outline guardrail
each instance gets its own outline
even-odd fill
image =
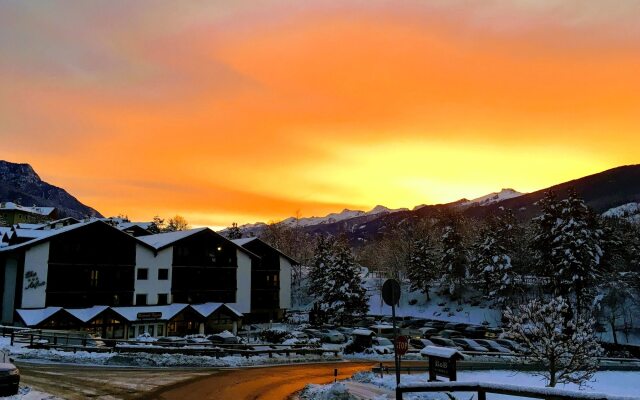
[[[521,397],[542,399],[565,400],[585,399],[592,400],[640,400],[640,397],[617,396],[598,393],[578,392],[546,387],[527,387],[505,384],[499,384],[480,382],[434,382],[420,385],[412,384],[400,384],[396,389],[396,399],[402,399],[403,393],[430,393],[439,392],[443,393],[458,392],[476,392],[478,400],[486,400],[486,393],[506,395]]]

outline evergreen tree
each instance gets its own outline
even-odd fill
[[[478,247],[475,262],[475,270],[485,279],[485,293],[492,297],[497,304],[503,305],[511,298],[516,286],[516,278],[512,262],[516,249],[516,221],[512,211],[501,208],[499,213],[490,218],[483,232],[483,241]]]
[[[308,278],[309,282],[308,290],[310,295],[316,299],[316,304],[320,304],[326,285],[327,274],[326,272],[328,267],[331,262],[331,253],[332,239],[326,237],[322,235],[317,237],[316,243],[312,259]]]
[[[430,300],[429,291],[432,284],[440,275],[437,259],[438,257],[437,251],[431,242],[430,238],[426,237],[421,237],[414,240],[410,249],[409,261],[407,269],[407,275],[410,281],[411,290],[415,291],[418,290],[426,294],[427,300]]]
[[[345,240],[339,240],[322,238],[319,239],[311,275],[310,293],[314,296],[321,309],[324,310],[330,322],[338,322],[343,323],[348,320],[354,315],[364,315],[368,310],[368,300],[364,283],[360,275],[360,268]]]
[[[466,250],[463,243],[463,238],[461,232],[461,223],[459,215],[452,213],[445,214],[441,222],[444,226],[441,241],[442,250],[441,265],[444,275],[444,283],[448,286],[450,295],[456,298],[461,302],[461,292],[463,283],[466,277],[467,269],[467,259]]]
[[[551,258],[555,265],[559,285],[556,289],[559,294],[574,293],[577,313],[581,312],[583,306],[593,293],[593,289],[601,273],[600,265],[603,254],[601,245],[602,241],[602,231],[599,227],[596,219],[582,199],[578,197],[575,191],[571,191],[568,198],[561,202],[560,217],[557,222]]]
[[[231,240],[238,239],[242,238],[242,233],[236,222],[233,222],[231,227],[228,227],[226,234],[227,238]]]
[[[553,288],[558,287],[557,278],[554,273],[555,269],[554,267],[552,254],[554,250],[557,228],[556,224],[560,216],[560,206],[554,191],[549,191],[545,193],[543,198],[536,203],[541,209],[541,214],[532,220],[533,230],[533,236],[531,246],[533,253],[534,267],[535,275],[548,279],[549,283],[548,287]]]

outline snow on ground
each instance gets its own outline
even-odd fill
[[[410,316],[443,320],[454,322],[480,324],[486,321],[493,326],[498,325],[501,317],[498,309],[489,308],[485,305],[472,306],[468,304],[457,305],[457,302],[451,302],[447,296],[441,296],[432,291],[430,301],[426,301],[424,294],[417,292],[411,292],[407,286],[403,285],[399,305],[396,309],[396,315],[400,317]],[[375,315],[391,315],[391,307],[385,304],[381,297],[381,289],[384,279],[367,277],[366,280],[367,291],[370,296],[369,300],[370,314]],[[418,302],[413,305],[408,304],[412,300]]]
[[[303,390],[299,396],[300,399],[305,400],[352,400],[356,398],[350,395],[345,384],[340,382],[324,385],[320,385],[310,384]]]
[[[31,389],[30,387],[21,385],[18,394],[4,397],[0,396],[0,400],[63,400],[57,397],[46,393]]]
[[[266,355],[253,356],[248,358],[243,356],[229,356],[217,358],[210,356],[197,356],[177,354],[124,353],[95,353],[83,351],[72,352],[67,351],[40,349],[31,349],[18,345],[10,346],[8,338],[0,338],[0,350],[7,351],[17,360],[32,360],[90,365],[117,366],[162,367],[187,366],[198,367],[232,367],[296,363],[319,362],[337,359],[332,354],[314,355],[299,355],[291,354],[290,356],[275,354],[270,358]]]
[[[601,393],[623,396],[640,396],[640,372],[634,371],[602,371],[596,373],[590,382],[581,388],[574,384],[560,384],[555,387],[559,389]],[[500,370],[490,371],[458,371],[458,381],[476,382],[505,383],[521,386],[534,387],[545,387],[546,383],[543,378],[528,372],[520,372]],[[354,375],[353,381],[368,383],[391,390],[395,390],[395,374],[388,374],[381,378],[379,375],[369,372]],[[418,374],[416,375],[402,375],[401,383],[414,384],[427,383],[428,374]],[[429,399],[449,399],[445,394],[406,394],[404,398],[408,400]],[[522,399],[516,397],[492,394],[488,394],[487,399]],[[467,399],[471,395],[465,394],[464,398]]]

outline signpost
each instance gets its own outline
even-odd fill
[[[406,336],[398,336],[394,344],[396,355],[397,353],[400,357],[406,354],[408,350],[409,345],[408,340]]]
[[[438,376],[447,378],[451,381],[457,381],[457,371],[456,362],[464,357],[457,351],[458,350],[440,347],[428,346],[422,350],[422,354],[428,356],[429,362],[429,381],[431,382],[438,381]]]
[[[398,386],[400,383],[400,357],[398,353],[396,345],[398,337],[397,336],[396,320],[395,315],[395,308],[399,301],[401,290],[399,282],[394,279],[389,279],[384,282],[382,289],[382,297],[385,303],[391,306],[392,310],[393,338],[394,336],[394,356],[396,375],[396,382]]]

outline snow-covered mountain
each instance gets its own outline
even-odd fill
[[[640,203],[633,202],[609,209],[602,214],[603,217],[610,218],[618,217],[626,219],[631,222],[640,223]]]
[[[487,195],[483,196],[470,200],[464,200],[458,204],[461,207],[467,207],[475,205],[480,206],[484,206],[495,203],[505,200],[518,197],[523,195],[526,193],[522,193],[510,188],[505,188],[498,192],[494,192]]]
[[[341,212],[337,213],[331,213],[322,217],[316,217],[316,216],[300,218],[290,217],[280,222],[281,224],[289,226],[309,227],[319,225],[325,225],[348,220],[359,217],[368,216],[380,215],[392,213],[400,211],[405,211],[409,210],[405,208],[395,209],[390,209],[382,205],[378,205],[369,211],[353,210],[345,209]],[[260,222],[252,224],[248,224],[240,226],[241,230],[246,231],[251,231],[256,229],[260,229],[266,225],[265,223]]]

